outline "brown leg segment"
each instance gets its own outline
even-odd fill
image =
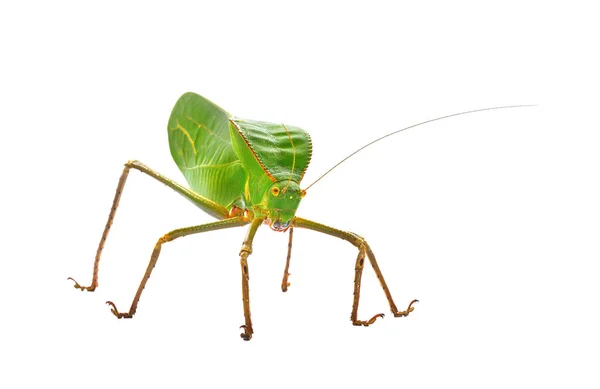
[[[174,230],[166,234],[162,237],[158,239],[151,256],[148,266],[132,302],[128,312],[119,312],[115,304],[107,300],[107,304],[111,306],[112,313],[118,318],[131,318],[136,312],[139,300],[149,278],[156,264],[163,244],[171,241],[177,238],[193,234],[204,232],[241,226],[249,222],[242,217],[237,217],[206,224]]]
[[[240,252],[240,261],[242,276],[242,293],[245,323],[245,324],[239,327],[245,330],[240,335],[243,340],[248,341],[252,338],[253,332],[250,310],[249,287],[249,275],[247,259],[252,252],[252,243],[257,230],[264,220],[264,218],[255,218],[252,222],[249,228]]]
[[[367,255],[374,270],[378,278],[389,303],[391,311],[395,317],[404,317],[414,310],[413,304],[419,301],[414,298],[410,303],[405,311],[398,311],[398,310],[394,302],[388,287],[383,277],[383,275],[376,261],[373,253],[366,241],[363,241],[366,251]]]
[[[360,294],[361,281],[365,255],[367,256],[372,266],[388,300],[391,311],[395,317],[408,316],[408,314],[414,310],[413,304],[419,300],[413,300],[405,311],[398,311],[373,253],[366,241],[361,237],[353,233],[340,230],[315,222],[297,217],[293,221],[293,226],[298,227],[305,228],[320,232],[346,240],[358,248],[359,252],[355,267],[354,294],[351,318],[354,325],[361,326],[367,326],[374,323],[377,318],[385,316],[382,314],[377,314],[367,321],[357,320]]]
[[[113,222],[128,175],[131,168],[136,169],[152,177],[166,185],[182,195],[202,209],[218,219],[225,219],[229,217],[229,211],[215,202],[203,197],[192,191],[152,170],[138,161],[128,161],[125,165],[121,176],[119,180],[115,195],[109,216],[98,247],[93,267],[93,274],[92,281],[90,286],[82,286],[77,281],[70,277],[68,279],[73,281],[75,288],[92,292],[98,287],[98,275],[100,258],[108,235]]]
[[[381,313],[375,315],[370,319],[366,321],[360,320],[357,319],[361,285],[362,274],[364,266],[365,252],[365,246],[361,245],[359,248],[359,254],[358,254],[355,266],[354,292],[353,297],[353,303],[351,315],[351,320],[353,325],[360,326],[368,326],[376,321],[376,319],[380,317],[383,318],[385,314]]]
[[[98,278],[99,264],[104,245],[113,222],[114,217],[119,204],[120,198],[129,173],[130,167],[126,165],[119,180],[115,195],[108,219],[105,226],[96,254],[93,267],[93,274],[92,281],[90,286],[81,286],[76,280],[71,277],[67,280],[73,280],[75,288],[92,292],[98,287]]]
[[[288,287],[291,285],[288,281],[289,273],[289,268],[291,256],[292,245],[293,231],[293,227],[289,227],[289,236],[288,249],[286,263],[284,271],[284,273],[281,286],[282,292],[286,292]]]

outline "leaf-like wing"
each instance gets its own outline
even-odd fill
[[[239,200],[247,179],[247,174],[241,162],[233,150],[229,133],[229,114],[217,105],[199,95],[189,92],[180,97],[173,109],[168,124],[168,133],[171,155],[186,179],[191,188],[198,193],[226,207],[230,207],[233,203]]]
[[[236,119],[231,119],[265,172],[278,181],[290,180],[300,183],[309,164],[312,154],[312,145],[309,133],[295,126],[271,123],[259,121]]]

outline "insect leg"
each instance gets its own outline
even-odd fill
[[[257,230],[264,220],[264,218],[255,218],[252,222],[249,228],[240,252],[240,262],[242,274],[242,290],[245,324],[239,327],[244,329],[244,332],[240,334],[241,338],[248,342],[252,338],[253,330],[250,314],[249,285],[249,275],[247,259],[252,251],[252,243]]]
[[[383,318],[384,314],[382,313],[374,315],[372,318],[366,321],[358,320],[358,309],[360,294],[362,274],[364,266],[365,252],[365,245],[360,245],[355,267],[354,291],[353,294],[353,303],[351,315],[351,320],[354,325],[361,326],[368,326],[376,321],[376,319],[380,317]]]
[[[249,222],[243,217],[234,217],[234,218],[218,221],[201,225],[178,229],[169,232],[157,240],[148,265],[148,266],[136,293],[128,312],[123,313],[119,312],[115,304],[107,300],[107,304],[111,306],[112,313],[119,318],[131,318],[136,312],[139,300],[147,282],[156,264],[163,244],[171,241],[177,238],[193,234],[216,230],[242,226]]]
[[[414,298],[410,303],[405,311],[398,311],[398,310],[392,298],[391,294],[383,277],[383,275],[376,261],[374,254],[369,246],[366,241],[364,243],[367,255],[380,283],[387,298],[390,306],[391,311],[395,317],[403,317],[408,316],[410,312],[414,310],[413,304],[419,301]]]
[[[214,216],[218,219],[226,219],[229,215],[227,209],[216,203],[204,197],[152,170],[138,161],[128,161],[125,166],[119,180],[112,206],[96,254],[93,267],[93,274],[92,281],[90,286],[81,286],[77,281],[70,277],[68,278],[75,283],[74,287],[81,290],[94,291],[98,286],[98,277],[99,263],[102,251],[113,221],[129,172],[131,168],[136,169],[152,177],[166,185],[182,195],[208,213]]]
[[[316,231],[340,238],[347,241],[357,247],[359,251],[355,267],[354,295],[351,319],[354,325],[367,326],[374,323],[378,317],[383,317],[383,314],[378,314],[366,321],[358,320],[357,315],[359,302],[362,273],[365,255],[368,258],[378,278],[389,303],[391,311],[395,317],[408,316],[414,309],[413,304],[418,300],[413,300],[405,311],[398,311],[374,255],[367,242],[361,237],[353,233],[344,231],[308,220],[296,217],[293,221],[293,226],[310,229]]]
[[[288,249],[285,268],[281,286],[282,292],[286,292],[288,287],[291,285],[288,281],[289,273],[289,268],[291,256],[292,245],[293,231],[293,227],[289,227],[289,236]]]

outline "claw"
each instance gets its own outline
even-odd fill
[[[408,314],[414,310],[413,304],[419,302],[419,300],[418,300],[414,299],[416,300],[411,301],[407,309],[407,310],[399,312],[394,312],[394,316],[397,317],[403,317],[408,316]]]
[[[88,287],[82,286],[74,279],[72,277],[68,277],[67,280],[70,280],[74,282],[74,288],[78,289],[82,291],[86,290],[87,291],[92,292],[95,290],[96,286],[93,285]]]
[[[374,323],[377,319],[377,318],[381,317],[383,319],[385,315],[382,313],[374,315],[371,319],[367,321],[368,325],[370,325]]]
[[[382,313],[380,313],[375,315],[370,319],[366,321],[358,320],[357,320],[353,322],[353,325],[358,326],[368,326],[374,323],[377,319],[381,317],[383,319],[385,315]]]
[[[106,304],[110,306],[111,306],[111,311],[115,316],[119,317],[118,313],[119,313],[117,308],[115,304],[111,301],[106,301]]]
[[[111,306],[111,311],[118,319],[125,318],[132,318],[133,315],[129,313],[120,313],[117,308],[115,304],[111,301],[106,301],[106,304]]]
[[[240,336],[243,340],[248,341],[252,338],[252,331],[248,329],[249,328],[245,325],[243,325],[238,328],[243,328],[244,330],[244,332],[240,334]]]

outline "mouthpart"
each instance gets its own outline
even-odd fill
[[[280,219],[278,219],[274,221],[269,221],[269,225],[272,230],[279,232],[284,232],[290,227],[291,221],[288,221],[283,223]]]

